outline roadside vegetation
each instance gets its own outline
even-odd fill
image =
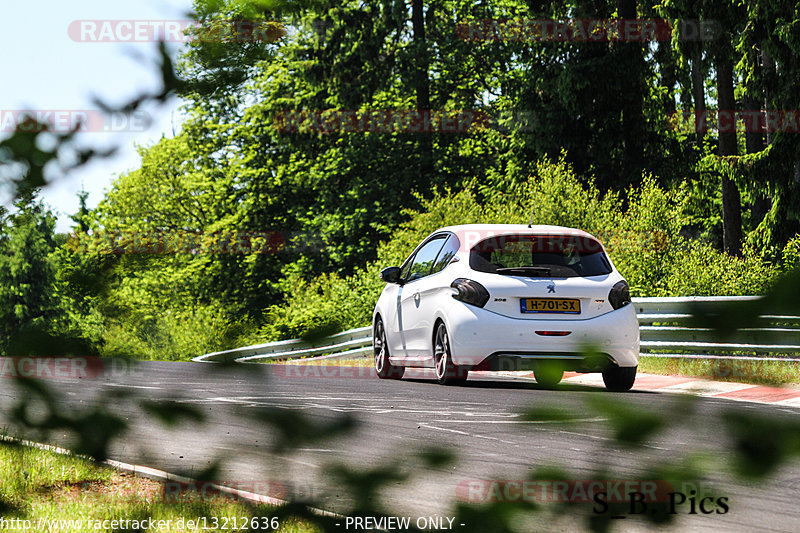
[[[21,130],[0,142],[0,156],[12,166],[4,176],[17,187],[15,212],[0,214],[0,353],[33,353],[31,338],[71,339],[51,344],[53,352],[177,360],[246,343],[295,337],[313,337],[366,323],[379,289],[378,268],[399,263],[424,234],[441,225],[468,222],[528,222],[580,226],[603,240],[636,296],[760,294],[797,260],[800,225],[796,179],[800,136],[791,131],[719,128],[718,109],[799,110],[800,41],[792,28],[796,5],[770,1],[761,6],[602,2],[578,9],[569,1],[536,8],[517,2],[432,1],[388,8],[385,3],[301,4],[195,0],[195,17],[209,28],[235,18],[262,20],[271,28],[268,39],[255,42],[190,40],[174,62],[161,47],[163,90],[134,100],[128,109],[178,93],[185,101],[186,120],[176,135],[139,148],[141,165],[119,175],[96,207],[89,209],[85,192],[70,233],[55,235],[53,214],[37,199],[47,161],[66,151],[79,166],[99,154],[74,148],[71,134],[56,136],[56,147],[28,166],[40,129]],[[616,17],[718,21],[713,39],[694,41],[674,32],[672,40],[625,44],[496,39],[470,27],[470,20],[566,17],[607,19]],[[431,113],[433,127],[419,132],[371,121],[370,112],[408,113],[409,108]],[[342,126],[343,111],[367,117],[355,131]],[[708,128],[695,118],[694,109],[709,110]],[[454,113],[466,126],[453,129],[448,113]],[[413,10],[430,12],[411,26]]]
[[[483,192],[475,180],[458,189],[437,189],[429,198],[419,197],[420,208],[404,210],[405,221],[397,225],[384,242],[375,242],[375,259],[346,273],[327,272],[311,275],[300,268],[307,258],[286,265],[277,285],[283,291],[279,301],[249,315],[236,313],[215,300],[205,301],[194,294],[196,277],[209,274],[206,263],[232,258],[217,255],[119,253],[110,241],[87,236],[65,240],[52,234],[52,217],[40,203],[23,208],[13,218],[6,247],[18,250],[15,260],[26,261],[45,291],[36,298],[15,296],[16,307],[6,306],[8,337],[22,339],[11,346],[25,350],[25,331],[40,327],[68,335],[75,341],[64,348],[112,356],[130,356],[147,359],[187,359],[202,353],[250,343],[302,337],[311,339],[369,323],[373,306],[383,285],[377,274],[385,266],[398,265],[424,236],[441,226],[464,223],[525,223],[532,210],[534,223],[580,227],[602,239],[619,270],[628,278],[633,296],[738,295],[762,294],[779,276],[798,261],[798,237],[776,250],[746,245],[738,258],[720,251],[710,242],[691,237],[687,232],[692,226],[692,191],[686,183],[666,190],[652,176],[619,192],[599,190],[593,182],[581,179],[563,157],[556,161],[540,160],[526,180],[509,180],[507,186]],[[243,255],[235,260],[268,260],[262,255]],[[251,282],[265,283],[272,280],[254,278]],[[308,261],[321,252],[312,250]]]
[[[274,516],[274,507],[256,506],[230,498],[183,490],[166,489],[162,483],[119,471],[93,462],[88,459],[16,444],[2,443],[0,447],[0,501],[3,505],[3,531],[19,532],[28,531],[57,531],[61,533],[80,533],[93,530],[124,531],[132,530],[154,532],[231,531],[234,519],[241,525],[244,517]],[[312,533],[318,529],[297,519],[282,520],[280,528],[270,530],[285,533]],[[133,523],[148,524],[148,518],[165,527],[133,527]],[[187,526],[187,520],[206,527]],[[112,527],[112,521],[117,521],[118,526]],[[26,521],[33,526],[26,529]],[[250,528],[236,528],[241,532]]]
[[[796,362],[740,360],[734,360],[722,358],[715,360],[681,359],[648,357],[640,359],[639,372],[648,373],[696,377],[718,381],[771,385],[800,384],[800,368]]]
[[[790,245],[777,257],[771,257],[747,247],[741,257],[732,257],[717,250],[711,245],[684,236],[683,231],[690,223],[688,194],[684,186],[672,191],[663,190],[651,177],[621,193],[601,193],[593,184],[583,185],[570,167],[562,160],[555,163],[540,162],[533,177],[511,189],[480,200],[474,184],[458,192],[444,191],[423,202],[423,210],[409,213],[409,222],[401,224],[390,240],[377,246],[378,259],[348,276],[331,274],[307,281],[297,277],[286,303],[270,308],[266,325],[261,328],[259,338],[269,340],[301,337],[323,332],[335,332],[370,324],[374,304],[383,285],[377,274],[381,268],[399,264],[427,234],[442,226],[464,223],[526,223],[532,209],[535,223],[583,228],[602,240],[616,266],[627,278],[633,296],[734,295],[762,294],[784,270],[795,252],[796,242]]]

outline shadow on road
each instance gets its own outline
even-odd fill
[[[458,388],[520,390],[528,390],[546,392],[608,392],[604,387],[561,383],[553,387],[545,387],[533,381],[528,381],[509,379],[505,379],[497,377],[486,377],[484,378],[469,378],[467,382],[461,385],[452,386]],[[441,386],[434,379],[414,378],[402,378],[404,382],[422,383],[434,386]],[[658,394],[652,391],[632,390],[625,393],[613,393],[616,394]]]

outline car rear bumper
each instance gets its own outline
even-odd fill
[[[622,367],[638,366],[639,355],[639,329],[634,306],[629,304],[617,310],[587,320],[568,320],[548,319],[536,320],[511,318],[465,304],[458,303],[448,310],[447,317],[453,363],[488,370],[509,370],[535,368],[539,362],[549,360],[560,361],[566,370],[601,370],[603,366],[614,365]],[[562,336],[544,336],[545,332],[570,332]]]
[[[489,356],[476,366],[472,366],[471,370],[484,371],[511,371],[536,370],[544,364],[555,365],[562,370],[582,372],[598,372],[617,364],[613,356],[607,353],[595,352],[588,354],[584,352],[568,352],[562,353],[540,352],[498,352]]]

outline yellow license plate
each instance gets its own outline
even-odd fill
[[[539,298],[521,298],[520,303],[521,313],[549,313],[572,314],[580,314],[580,299]]]

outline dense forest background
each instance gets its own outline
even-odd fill
[[[186,99],[189,118],[176,136],[139,148],[142,166],[120,176],[97,208],[75,212],[73,234],[55,234],[53,216],[37,198],[38,181],[20,189],[14,214],[0,213],[0,349],[3,353],[89,351],[101,354],[180,359],[249,342],[322,334],[367,324],[380,287],[378,268],[399,263],[427,232],[447,223],[478,222],[538,222],[582,227],[601,238],[637,296],[761,293],[800,256],[800,6],[787,0],[747,3],[727,0],[640,2],[633,0],[572,2],[348,1],[196,0],[197,37],[182,50],[171,89]],[[570,27],[614,19],[659,21],[655,38],[622,38],[610,31],[601,39],[535,33],[526,21],[569,21]],[[259,21],[268,32],[209,39],[202,32],[235,21]],[[6,139],[0,150],[18,149]]]

